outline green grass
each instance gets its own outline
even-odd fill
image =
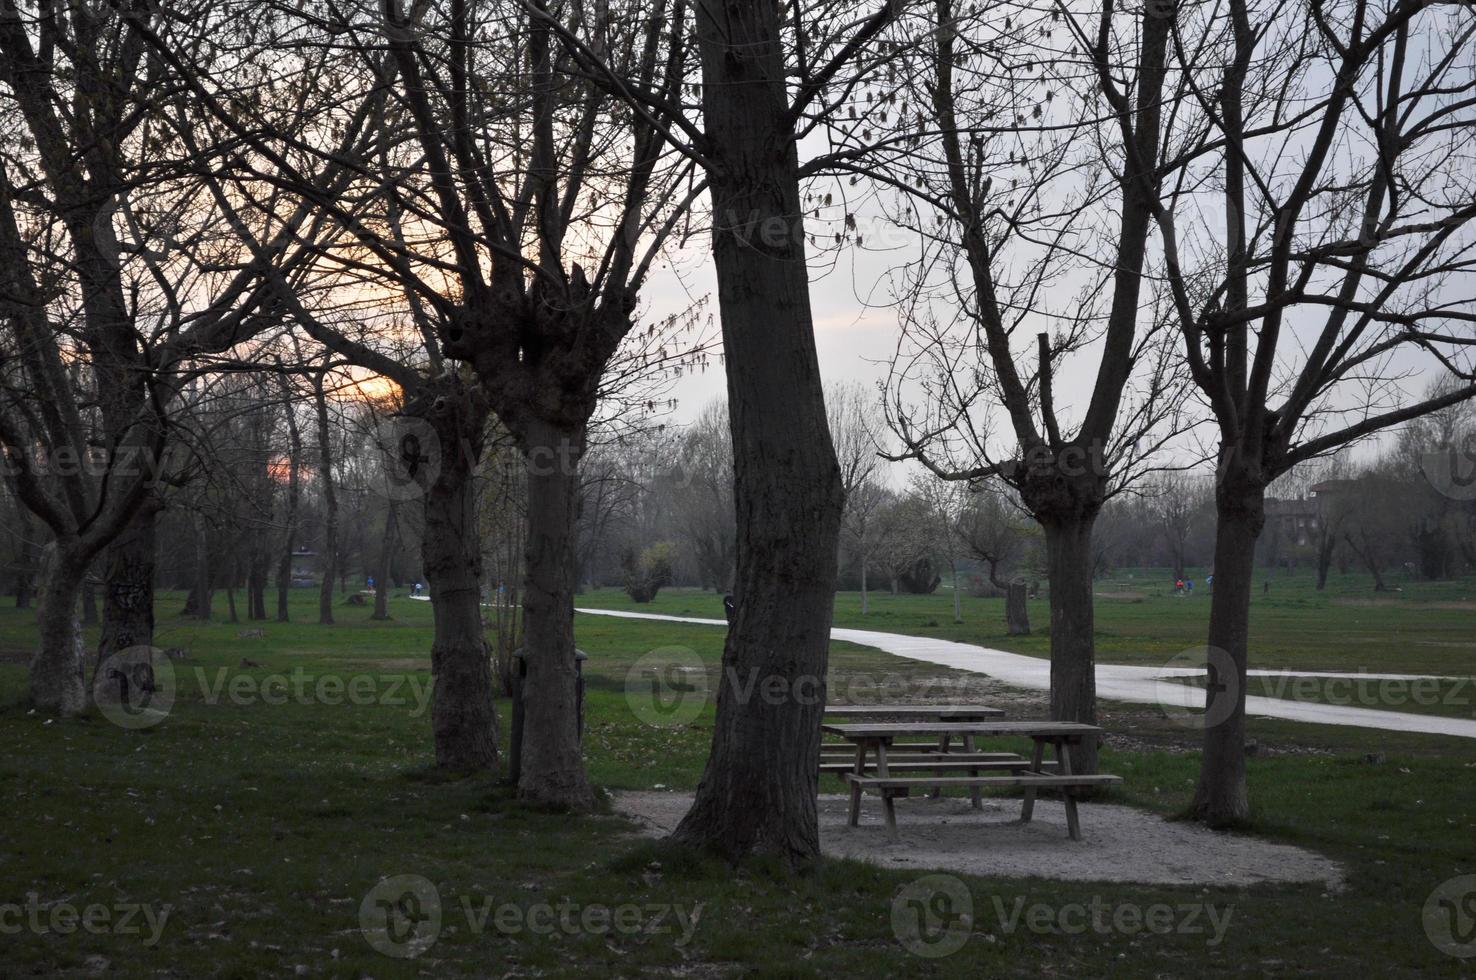
[[[302,593],[291,625],[265,624],[265,639],[241,639],[232,624],[182,625],[179,596],[160,601],[161,645],[187,647],[177,705],[165,723],[147,730],[121,730],[97,715],[50,723],[25,711],[23,654],[35,636],[28,614],[0,609],[0,800],[0,904],[51,903],[172,906],[158,944],[133,935],[21,932],[4,935],[0,976],[82,973],[105,959],[122,976],[329,976],[912,976],[1471,975],[1469,966],[1436,951],[1420,927],[1420,906],[1439,881],[1476,871],[1476,742],[1256,721],[1252,731],[1266,751],[1250,760],[1255,831],[1326,852],[1350,868],[1347,890],[1328,896],[1318,887],[1172,888],[967,878],[978,918],[965,948],[945,959],[920,959],[904,951],[891,927],[892,896],[916,876],[836,860],[797,878],[762,864],[736,873],[703,857],[635,840],[627,823],[609,814],[577,817],[525,807],[493,777],[444,780],[431,771],[429,719],[408,695],[411,681],[428,682],[429,604],[396,599],[390,623],[370,623],[365,609],[343,607],[337,627],[313,626],[315,596]],[[664,646],[687,646],[714,672],[721,652],[721,629],[579,617],[577,642],[588,651],[586,752],[593,779],[609,788],[691,788],[699,778],[711,732],[711,706],[689,724],[668,729],[641,724],[626,699],[626,673],[645,652]],[[1104,723],[1112,733],[1102,765],[1126,778],[1114,798],[1170,815],[1187,805],[1197,767],[1191,734],[1132,706],[1104,705]],[[1202,935],[1006,933],[993,918],[995,898],[1002,903],[1133,905],[1207,903],[1235,909],[1224,943],[1210,948]],[[437,886],[445,912],[440,940],[418,960],[395,960],[373,952],[358,929],[359,902],[380,877],[421,874]],[[676,932],[477,930],[461,910],[492,904],[576,908],[664,904],[702,912],[688,944]],[[378,696],[399,680],[400,704],[206,699],[194,677],[198,667],[211,684],[239,676],[363,677]],[[947,597],[877,598],[866,627],[947,635],[951,618]],[[978,680],[836,643],[832,676],[894,676],[906,682]],[[667,591],[649,611],[721,616],[714,596]],[[1446,636],[1443,626],[1415,617],[1382,661],[1418,640]],[[1148,596],[1141,605],[1176,610],[1164,631],[1188,630],[1192,600]],[[999,609],[979,599],[967,605],[965,627],[989,636]],[[1103,600],[1098,627],[1116,638],[1131,631]],[[856,596],[838,601],[838,622],[862,625]],[[1472,661],[1446,651],[1447,672],[1471,673]],[[1299,641],[1278,635],[1272,618],[1267,642],[1294,651]],[[580,602],[616,604],[618,597],[602,592]],[[1371,750],[1388,754],[1382,765],[1362,761]]]
[[[1311,574],[1269,574],[1270,593],[1257,590],[1252,603],[1250,665],[1254,668],[1384,672],[1465,676],[1476,672],[1476,578],[1436,583],[1405,583],[1402,593],[1374,593],[1366,576],[1334,574],[1325,592],[1316,592]],[[1176,596],[1163,572],[1140,571],[1097,581],[1095,619],[1098,661],[1158,666],[1180,651],[1205,644],[1210,602],[1201,574],[1195,574],[1196,590],[1192,596]],[[839,593],[835,606],[835,626],[933,636],[1044,657],[1049,655],[1048,606],[1044,599],[1028,602],[1033,635],[1013,638],[1005,632],[1003,599],[961,597],[963,623],[953,623],[953,593],[944,587],[929,596],[871,593],[868,614],[861,615],[859,593]],[[664,589],[652,603],[636,605],[619,589],[603,589],[577,597],[580,606],[722,619],[721,596],[692,589]]]

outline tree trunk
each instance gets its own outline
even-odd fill
[[[1328,535],[1319,544],[1317,555],[1317,565],[1316,590],[1321,592],[1325,589],[1331,566],[1336,540],[1332,535]]]
[[[953,603],[953,622],[960,625],[963,621],[961,609],[961,594],[959,588],[959,582],[958,571],[956,561],[950,558],[950,567],[952,579]]]
[[[75,715],[84,710],[88,702],[83,675],[83,637],[78,615],[78,605],[87,563],[65,553],[58,543],[44,582],[44,592],[38,617],[39,646],[29,668],[29,692],[31,702],[38,711],[65,716]]]
[[[697,6],[697,32],[702,55],[704,114],[708,132],[722,135],[712,146],[713,251],[726,356],[738,534],[735,589],[736,616],[725,645],[712,748],[693,806],[673,835],[677,841],[713,849],[734,862],[754,853],[778,855],[793,864],[808,863],[820,854],[817,818],[818,758],[843,497],[840,475],[828,424],[813,332],[795,142],[789,114],[778,4],[730,4]]]
[[[35,525],[30,516],[29,510],[22,505],[18,505],[19,519],[19,559],[17,568],[15,585],[16,609],[31,609],[33,604],[35,577],[40,549],[32,536],[36,533]]]
[[[867,580],[867,562],[863,551],[861,562],[861,615],[866,615],[869,611]]]
[[[82,590],[82,623],[84,627],[98,626],[100,619],[97,602],[95,583],[89,570],[83,581]]]
[[[454,438],[443,439],[442,467],[426,493],[422,559],[434,616],[432,655],[433,688],[431,707],[436,766],[449,771],[496,770],[498,763],[498,734],[489,651],[483,635],[480,606],[481,560],[471,469],[474,464]]]
[[[289,433],[288,485],[284,522],[284,532],[282,550],[277,569],[277,622],[290,622],[289,593],[292,586],[292,556],[295,548],[297,515],[300,493],[300,464],[302,449],[301,434],[292,405],[291,390],[283,378],[281,382],[286,406],[286,417]]]
[[[1007,587],[1006,609],[1007,629],[1008,635],[1030,635],[1030,630],[1027,601],[1027,587],[1023,581],[1011,581]]]
[[[1210,671],[1206,702],[1206,723],[1200,775],[1193,806],[1196,817],[1211,826],[1230,826],[1249,818],[1245,752],[1245,706],[1248,654],[1249,613],[1254,580],[1256,543],[1264,523],[1264,489],[1239,487],[1223,479],[1217,493],[1217,522],[1215,556],[1215,585],[1212,593],[1209,632]],[[1222,698],[1234,698],[1233,710],[1226,710]],[[1225,670],[1233,670],[1234,677],[1222,676]]]
[[[338,510],[332,471],[333,459],[326,393],[324,389],[324,378],[321,374],[315,377],[315,395],[319,449],[319,474],[324,506],[324,543],[320,564],[321,580],[319,598],[319,625],[330,625],[334,624],[333,609],[333,582],[337,569]]]
[[[394,501],[390,498],[387,502],[386,524],[383,543],[375,579],[374,602],[374,611],[370,620],[385,621],[390,619],[387,606],[388,590],[388,581],[392,556],[398,541],[397,512]],[[472,536],[475,541],[481,537],[476,533],[474,524]],[[480,588],[480,572],[478,572],[478,584]]]
[[[187,601],[187,613],[203,622],[211,620],[213,611],[213,585],[210,565],[209,540],[204,518],[197,513],[194,518],[195,546],[195,577],[192,591]]]
[[[594,795],[584,767],[578,729],[577,681],[573,627],[573,597],[575,581],[575,532],[581,489],[577,465],[585,444],[582,432],[566,432],[540,421],[530,421],[522,441],[528,468],[527,531],[523,624],[526,676],[523,682],[524,721],[522,770],[518,792],[522,799],[585,810],[594,805]]]
[[[154,608],[154,580],[156,560],[156,507],[147,502],[107,550],[101,637],[97,653],[98,664],[111,655],[135,646],[152,646],[155,627]]]
[[[1049,578],[1051,681],[1051,718],[1096,725],[1094,643],[1094,608],[1091,540],[1095,517],[1083,517],[1059,522],[1042,522],[1045,532]],[[1088,774],[1097,772],[1098,743],[1089,737],[1071,749],[1073,771]]]

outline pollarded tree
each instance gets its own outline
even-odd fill
[[[1214,590],[1208,635],[1210,658],[1209,714],[1221,722],[1207,727],[1194,809],[1205,822],[1228,825],[1248,817],[1244,705],[1255,548],[1264,525],[1267,486],[1292,466],[1476,395],[1472,366],[1476,196],[1476,10],[1466,5],[1407,0],[1390,4],[1353,0],[1299,2],[1262,9],[1234,0],[1223,6],[1186,6],[1172,33],[1189,98],[1180,111],[1184,141],[1175,152],[1188,171],[1155,209],[1186,362],[1219,431]],[[1408,391],[1402,380],[1413,371],[1454,379],[1433,396]]]
[[[7,399],[0,409],[0,440],[16,464],[10,469],[19,496],[55,535],[37,651],[30,673],[30,698],[42,710],[73,715],[87,702],[76,602],[89,566],[103,555],[105,587],[99,659],[126,647],[151,643],[153,626],[154,518],[161,504],[157,483],[182,388],[201,367],[201,358],[242,344],[272,322],[266,268],[291,268],[300,254],[292,236],[306,218],[303,208],[246,215],[251,226],[270,222],[279,235],[259,266],[220,246],[219,212],[200,198],[189,178],[195,168],[217,166],[217,145],[192,154],[182,146],[161,108],[180,92],[181,78],[144,38],[164,16],[152,8],[122,12],[97,4],[37,5],[32,13],[13,3],[0,10],[0,104],[18,126],[0,148],[0,317],[5,329]],[[290,104],[275,119],[283,129],[295,125]]]
[[[464,363],[471,371],[453,399],[430,389],[431,412],[464,413],[469,397],[484,399],[516,441],[526,464],[528,530],[523,597],[526,662],[524,754],[520,794],[527,799],[584,809],[594,804],[577,736],[573,612],[579,467],[611,359],[638,327],[638,293],[686,202],[699,191],[691,172],[661,141],[662,113],[616,111],[553,40],[554,31],[574,39],[650,92],[676,99],[682,83],[683,47],[667,45],[669,9],[648,10],[641,18],[619,19],[579,7],[552,13],[508,0],[405,5],[393,1],[339,5],[322,18],[301,15],[286,40],[306,51],[321,45],[358,56],[343,117],[373,116],[381,127],[377,146],[343,160],[304,140],[272,141],[244,123],[206,64],[191,67],[198,91],[219,119],[292,175],[279,180],[312,205],[319,220],[343,228],[346,247],[322,254],[327,267],[403,299],[432,328],[442,357]],[[455,661],[480,678],[487,668],[478,625],[474,642],[460,643]],[[465,427],[440,442],[444,461],[459,459]],[[330,197],[321,190],[342,172],[359,179]],[[470,551],[463,548],[447,560],[469,574]],[[475,526],[468,510],[457,510],[459,537]],[[326,74],[315,82],[332,88],[343,80]],[[426,547],[444,537],[427,526]],[[642,338],[658,333],[654,323],[639,331]]]
[[[1092,724],[1096,720],[1092,530],[1105,502],[1139,476],[1156,449],[1177,433],[1182,372],[1172,358],[1166,310],[1147,278],[1154,210],[1174,170],[1165,107],[1185,96],[1170,50],[1176,7],[1172,1],[1103,7],[1090,39],[1073,32],[1071,14],[1050,3],[999,8],[936,0],[922,25],[899,92],[891,140],[870,149],[875,179],[899,183],[908,191],[894,217],[923,238],[923,256],[902,274],[904,336],[889,382],[889,421],[905,447],[897,458],[915,458],[945,480],[1004,480],[1044,531],[1050,588],[1052,717]],[[1096,771],[1097,742],[1086,739],[1073,753],[1077,771]],[[1007,425],[995,431],[999,408]]]

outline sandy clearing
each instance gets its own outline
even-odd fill
[[[1242,834],[1217,833],[1188,822],[1172,822],[1129,806],[1080,803],[1083,841],[1071,841],[1066,833],[1064,807],[1056,801],[1039,800],[1031,824],[1018,823],[1019,800],[986,798],[983,810],[975,810],[962,798],[910,798],[897,801],[899,841],[889,840],[882,821],[880,800],[872,795],[864,799],[860,826],[853,828],[846,824],[846,796],[826,794],[818,798],[822,849],[829,856],[854,859],[892,869],[953,872],[984,876],[1195,886],[1319,883],[1331,891],[1342,888],[1343,870],[1337,862],[1311,851]],[[628,791],[614,793],[614,809],[638,821],[645,836],[659,837],[674,828],[693,802],[691,793]]]

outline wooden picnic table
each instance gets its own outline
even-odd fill
[[[877,704],[855,705],[833,704],[826,706],[824,714],[830,716],[861,718],[895,718],[944,721],[950,720],[967,722],[999,717],[1004,714],[1003,709],[981,705],[959,704]]]
[[[978,791],[984,786],[1020,786],[1026,789],[1020,821],[1027,822],[1032,818],[1036,792],[1042,788],[1063,788],[1069,834],[1073,840],[1080,840],[1079,818],[1073,789],[1121,782],[1118,776],[1072,773],[1068,746],[1103,733],[1100,727],[1075,722],[985,720],[966,722],[915,722],[822,724],[822,731],[842,738],[856,745],[853,769],[843,775],[850,787],[850,826],[858,825],[862,791],[870,789],[882,795],[888,831],[896,835],[894,797],[907,795],[912,788],[968,788],[979,807]],[[967,770],[968,776],[895,776],[889,769],[887,752],[897,738],[907,736],[960,737],[964,740],[964,754],[952,757],[939,752],[933,761],[908,762],[904,769]],[[983,737],[1029,737],[1035,745],[1030,761],[1018,756],[987,758],[976,750],[976,740]],[[1054,759],[1049,765],[1043,756],[1047,745],[1054,747]],[[868,753],[875,756],[875,765],[868,769]]]

